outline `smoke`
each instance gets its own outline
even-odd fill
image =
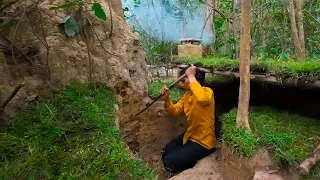
[[[127,20],[128,24],[139,29],[144,31],[150,35],[156,37],[160,40],[175,42],[179,42],[179,38],[197,38],[202,40],[202,44],[208,44],[214,41],[214,37],[209,27],[203,28],[207,19],[205,15],[206,11],[205,5],[201,4],[197,5],[200,6],[197,10],[190,13],[192,14],[184,15],[184,21],[182,21],[181,16],[179,16],[179,12],[182,12],[177,9],[173,9],[164,4],[161,5],[159,2],[149,3],[144,2],[137,6],[132,0],[122,0],[123,8],[127,8],[130,10],[125,12],[125,16],[128,17]],[[185,26],[183,27],[183,22],[185,22]],[[187,6],[182,8],[188,8]]]

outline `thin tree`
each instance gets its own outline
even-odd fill
[[[231,15],[232,23],[229,23],[231,27],[230,28],[230,38],[234,38],[232,39],[236,40],[236,23],[237,25],[236,20],[236,10],[235,10],[238,3],[238,0],[232,0],[232,6]],[[233,49],[231,47],[231,58],[238,58],[238,53],[237,44],[236,42],[232,45],[234,46]]]
[[[237,126],[243,128],[250,129],[248,116],[248,112],[250,95],[250,44],[251,40],[250,35],[250,6],[251,0],[242,0],[241,26],[240,49],[240,58],[239,62],[240,70],[240,83],[239,96],[237,116],[236,123],[237,121]]]
[[[303,16],[301,8],[301,0],[295,0],[296,2],[296,9],[295,9],[295,5],[294,0],[290,0],[289,1],[289,7],[290,17],[291,27],[292,37],[294,45],[296,57],[303,60],[306,59],[305,47],[304,36],[303,20]],[[298,17],[297,19],[298,23],[296,21],[296,16]],[[297,29],[297,24],[298,24],[298,28]],[[297,13],[296,15],[296,12],[297,9]]]

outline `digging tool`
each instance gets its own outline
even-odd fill
[[[146,108],[145,108],[135,115],[135,117],[137,116],[146,110],[154,103],[163,95],[160,94],[155,100],[146,106]],[[172,88],[184,78],[186,77],[186,74],[185,74],[180,77],[178,79],[168,86],[168,89],[171,89]]]

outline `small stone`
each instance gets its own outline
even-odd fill
[[[267,171],[270,175],[271,174],[278,172],[278,170],[271,170]]]

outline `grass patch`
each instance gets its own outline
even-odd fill
[[[120,137],[118,131],[114,126],[115,112],[114,105],[116,101],[113,90],[100,84],[92,86],[81,84],[75,84],[67,87],[60,92],[45,96],[35,103],[25,112],[20,114],[16,123],[9,127],[0,137],[0,179],[157,179],[156,173],[148,168],[146,164],[138,160],[133,160],[125,144]]]
[[[284,78],[289,77],[295,77],[295,78],[320,76],[320,61],[289,61],[273,60],[269,59],[267,60],[255,60],[251,61],[251,68],[250,66],[252,72],[260,73],[264,73],[266,74]],[[218,58],[214,57],[212,58],[181,58],[180,60],[186,63],[199,64],[205,67],[211,67],[216,70],[223,71],[239,71],[239,64],[238,60],[225,58]]]
[[[272,149],[278,162],[287,163],[296,167],[315,149],[320,140],[320,133],[319,129],[320,125],[320,121],[308,118],[282,111],[277,110],[267,107],[250,107],[249,112],[250,126],[252,131],[250,132],[236,127],[236,119],[237,109],[234,109],[229,113],[222,116],[223,139],[230,147],[234,149],[237,154],[241,156],[251,156],[256,152],[258,148]],[[315,179],[319,179],[320,169],[318,165],[307,178]]]
[[[159,96],[159,92],[161,89],[163,85],[165,85],[169,86],[172,82],[168,80],[158,80],[156,81],[155,81],[150,84],[149,85],[149,96],[153,98],[155,98]],[[173,103],[177,102],[181,99],[185,92],[185,91],[178,87],[180,86],[178,84],[170,90],[170,98]]]
[[[211,75],[209,74],[207,75],[206,75],[205,79],[205,83],[208,84],[214,83],[217,84],[224,84],[229,83],[233,81],[233,78],[229,76],[219,75],[215,74]]]

